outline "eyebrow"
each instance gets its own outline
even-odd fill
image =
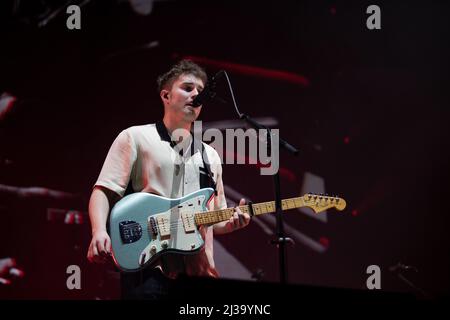
[[[182,84],[195,85],[195,83],[191,81],[184,81],[186,82],[182,82]],[[199,89],[203,90],[205,88],[203,86],[199,85],[199,87],[198,85]]]

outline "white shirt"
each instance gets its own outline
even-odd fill
[[[123,197],[131,178],[132,187],[135,192],[147,192],[170,198],[178,198],[200,189],[200,167],[204,167],[200,148],[195,149],[193,143],[182,157],[171,145],[170,138],[162,121],[155,124],[136,126],[123,130],[117,137],[110,148],[95,186],[100,186],[110,189]],[[197,253],[199,254],[164,258],[160,266],[166,275],[174,277],[181,272],[185,272],[189,275],[218,277],[214,264],[213,253],[213,226],[199,228],[206,245]],[[208,210],[223,209],[227,207],[223,189],[221,160],[216,151],[207,144],[202,143],[205,149],[210,166],[211,173],[216,183],[217,195],[209,204]],[[196,152],[191,156],[192,150]]]

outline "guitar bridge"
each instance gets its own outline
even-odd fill
[[[155,217],[150,217],[148,220],[150,231],[153,239],[157,239],[156,238],[158,234],[157,224],[154,218]]]

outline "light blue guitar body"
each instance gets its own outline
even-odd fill
[[[204,242],[199,232],[194,218],[195,214],[207,211],[207,204],[212,198],[214,191],[210,188],[204,188],[178,199],[171,199],[147,193],[136,193],[128,195],[115,204],[111,212],[109,220],[109,232],[112,243],[113,259],[118,268],[126,272],[137,271],[151,264],[165,253],[173,253],[190,254],[198,252],[203,246]]]

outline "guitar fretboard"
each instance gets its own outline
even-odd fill
[[[228,209],[217,210],[195,214],[195,221],[197,225],[213,224],[218,222],[225,221],[230,219],[234,213],[234,208],[226,208]],[[252,205],[254,216],[268,213],[272,213],[276,211],[275,201],[271,201],[269,202],[258,203]],[[305,205],[302,197],[296,197],[282,200],[282,210],[288,210],[302,207]],[[239,206],[240,210],[244,213],[252,214],[249,205],[243,205]]]

